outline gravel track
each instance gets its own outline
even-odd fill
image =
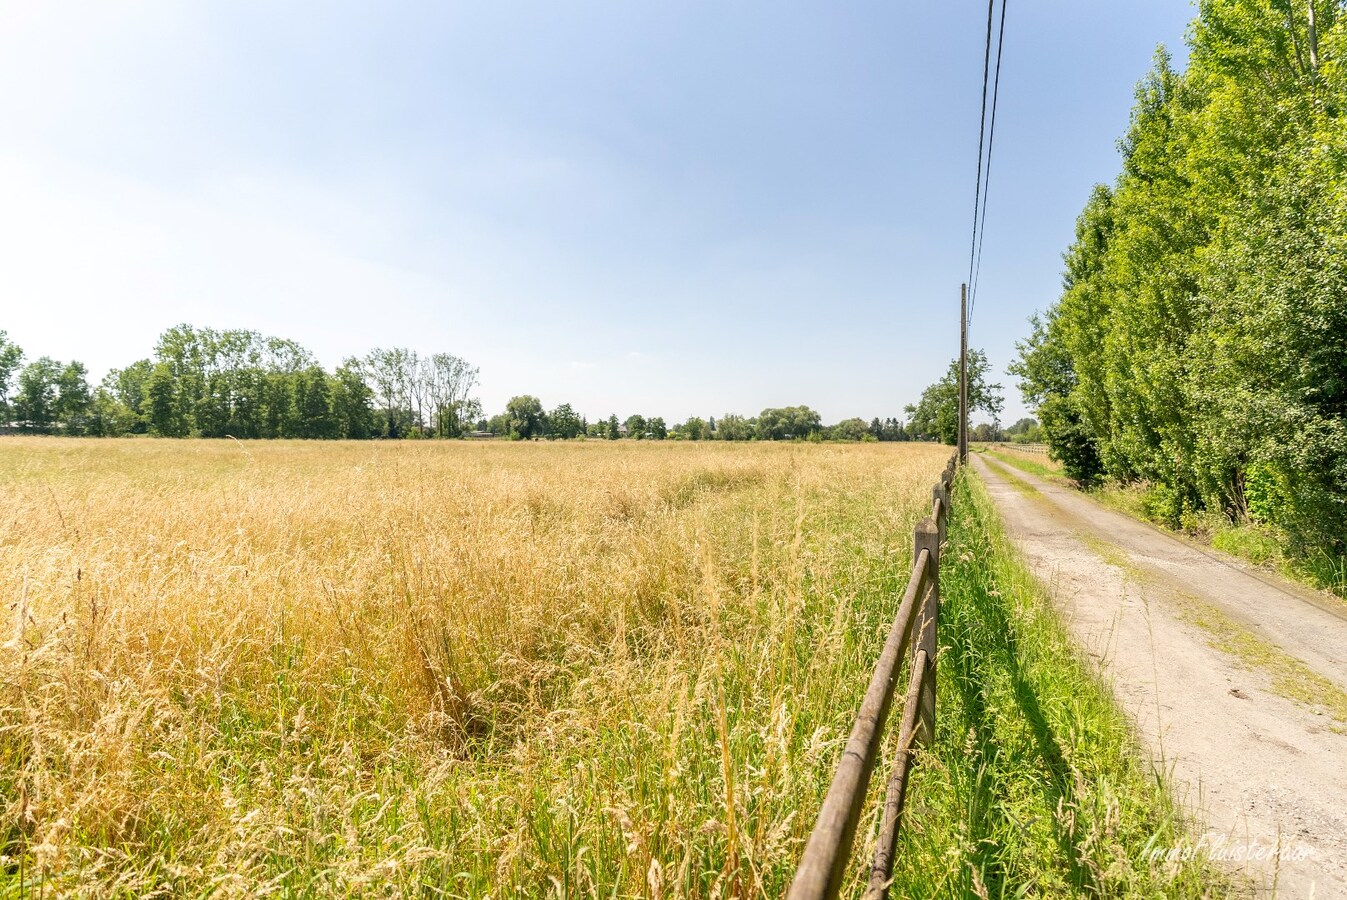
[[[1135,724],[1156,765],[1170,774],[1179,799],[1192,814],[1193,845],[1213,848],[1211,855],[1254,881],[1261,896],[1347,899],[1347,728],[1327,707],[1287,699],[1283,676],[1288,665],[1347,691],[1347,606],[1195,546],[1099,504],[1072,488],[1042,480],[974,453],[971,460],[1031,569],[1048,587],[1078,644],[1092,659]],[[1258,660],[1217,646],[1233,632],[1249,635],[1273,654]]]

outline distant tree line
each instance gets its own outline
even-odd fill
[[[973,429],[973,440],[980,441],[1009,441],[1017,443],[1042,443],[1044,439],[1043,429],[1038,421],[1032,417],[1025,417],[1018,420],[1012,425],[1002,429],[993,425],[979,425]]]
[[[460,436],[482,412],[470,394],[477,382],[477,369],[447,352],[423,356],[407,349],[375,349],[328,372],[298,343],[243,330],[214,331],[181,324],[160,336],[153,356],[112,371],[94,388],[87,381],[87,369],[79,362],[62,363],[45,356],[23,365],[24,353],[0,330],[0,420],[23,432],[100,436],[144,434],[166,437],[204,437],[350,439]]]
[[[1037,411],[1052,452],[1082,482],[1101,477],[1145,484],[1151,513],[1177,526],[1207,513],[1280,529],[1299,550],[1344,553],[1347,549],[1347,24],[1342,2],[1287,3],[1270,0],[1204,0],[1191,29],[1188,71],[1176,73],[1163,50],[1139,87],[1122,148],[1122,171],[1113,186],[1097,185],[1080,215],[1066,261],[1061,297],[1034,324],[1015,367],[1025,399]]]
[[[668,425],[663,417],[650,417],[634,414],[621,419],[616,414],[590,422],[566,402],[547,412],[537,396],[523,395],[510,399],[503,413],[477,422],[478,433],[518,440],[590,438],[610,440],[629,439],[639,440],[738,441],[768,440],[847,441],[904,441],[913,439],[901,420],[873,418],[869,423],[860,418],[849,418],[832,425],[824,425],[819,414],[806,406],[764,409],[756,418],[727,413],[719,417],[691,417],[684,422]]]
[[[43,357],[24,364],[24,353],[0,330],[0,424],[25,433],[97,436],[122,436],[348,439],[465,437],[472,432],[515,439],[756,440],[899,441],[934,438],[934,434],[914,433],[897,418],[850,418],[829,426],[807,405],[764,409],[756,418],[730,414],[667,424],[662,417],[633,415],[589,421],[565,403],[547,412],[538,398],[528,395],[511,398],[504,412],[487,419],[473,392],[478,383],[478,369],[448,352],[425,355],[404,348],[376,349],[327,371],[299,343],[243,330],[218,330],[179,325],[162,333],[151,357],[111,371],[97,386],[90,386],[85,365]]]

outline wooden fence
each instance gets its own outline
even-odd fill
[[[1029,443],[997,442],[984,445],[992,450],[1001,449],[1028,453],[1045,454],[1049,453],[1049,446],[1045,443]]]
[[[865,896],[867,900],[882,900],[887,896],[901,816],[915,749],[931,740],[934,734],[937,634],[940,599],[939,583],[940,553],[945,537],[951,486],[959,456],[953,456],[933,490],[932,513],[914,529],[913,563],[908,583],[844,751],[789,890],[788,900],[831,900],[838,895],[847,868],[902,667],[909,648],[914,647],[897,748],[890,773],[879,834]]]

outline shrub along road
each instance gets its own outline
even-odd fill
[[[1071,488],[1046,482],[975,453],[973,463],[1031,568],[1047,585],[1078,644],[1089,654],[1134,722],[1159,771],[1172,778],[1176,795],[1194,814],[1193,840],[1282,897],[1347,897],[1347,612],[1335,601],[1202,550],[1098,504]]]

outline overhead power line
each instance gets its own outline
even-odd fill
[[[991,46],[995,20],[995,0],[989,0],[984,62],[981,117],[979,135],[977,178],[975,184],[975,202],[968,282],[970,286],[968,319],[970,327],[975,309],[985,230],[986,213],[994,145],[996,114],[999,97],[999,85],[1005,33],[1006,0],[1002,0],[1001,4],[994,72],[991,65]],[[989,114],[987,101],[989,81],[991,85],[991,103]]]
[[[982,91],[982,101],[977,159],[977,178],[975,188],[975,201],[970,242],[970,252],[969,269],[967,282],[972,284],[979,220],[979,209],[981,201],[987,102],[987,91],[989,82],[992,29],[995,0],[988,0],[988,10]]]

